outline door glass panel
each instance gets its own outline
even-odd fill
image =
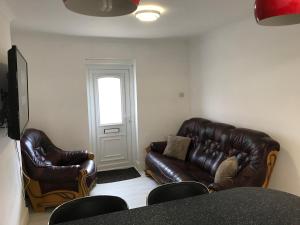
[[[100,124],[101,125],[119,124],[122,123],[122,105],[121,86],[121,82],[120,78],[108,77],[104,77],[106,78],[99,78],[98,81],[99,102]]]

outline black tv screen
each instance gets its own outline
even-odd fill
[[[28,73],[27,62],[16,46],[13,46],[8,52],[8,112],[8,116],[7,120],[8,126],[8,136],[13,139],[20,140],[23,133],[29,120],[29,111],[28,88]]]

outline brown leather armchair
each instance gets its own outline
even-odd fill
[[[23,165],[23,169],[25,184],[25,188],[35,211],[44,211],[46,207],[50,207],[57,206],[65,202],[79,197],[83,197],[88,195],[91,189],[95,185],[96,173],[96,168],[93,160],[94,156],[86,151],[63,151],[54,145],[44,132],[34,129],[27,129],[21,139],[21,149]]]

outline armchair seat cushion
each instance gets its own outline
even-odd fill
[[[66,190],[76,192],[78,192],[78,181],[66,181],[60,184],[59,184],[56,182],[39,182],[40,187],[41,191],[41,194],[45,194],[57,191],[58,190]]]

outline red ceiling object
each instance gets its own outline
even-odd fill
[[[258,23],[258,24],[262,25],[271,26],[276,26],[296,24],[300,23],[300,0],[256,0],[255,7],[255,16]]]
[[[137,8],[140,2],[140,0],[63,0],[64,3],[67,8],[72,11],[78,13],[91,16],[106,17],[110,17],[121,16],[129,14],[135,11]]]

